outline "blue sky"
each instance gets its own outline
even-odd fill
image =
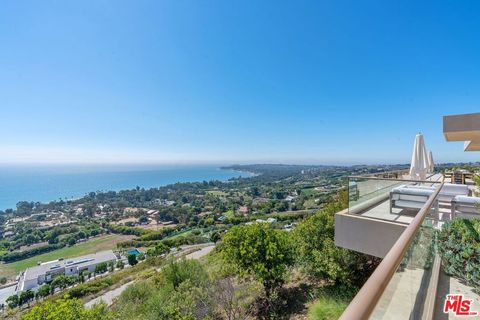
[[[96,1],[3,1],[0,13],[0,163],[42,162],[181,162],[389,163],[409,162],[415,134],[421,130],[437,161],[479,161],[478,153],[464,153],[462,143],[447,143],[442,136],[442,115],[480,111],[480,25],[478,1],[275,1]]]

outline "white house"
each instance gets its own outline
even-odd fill
[[[117,257],[112,250],[109,250],[64,260],[62,259],[42,263],[34,267],[28,268],[21,274],[17,287],[17,292],[35,288],[43,284],[52,280],[56,275],[79,275],[84,270],[88,270],[88,272],[92,272],[95,270],[95,266],[101,263],[108,262],[116,262]]]

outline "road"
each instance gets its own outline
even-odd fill
[[[90,308],[96,304],[101,302],[105,302],[109,306],[113,303],[114,299],[120,295],[126,288],[135,282],[135,280],[122,285],[122,286],[106,292],[100,296],[89,301],[85,303],[85,307]],[[182,251],[197,248],[201,248],[200,250],[190,253],[185,256],[186,259],[199,259],[206,255],[210,252],[215,248],[215,244],[208,244],[187,246],[182,246]]]
[[[0,289],[0,305],[5,303],[6,299],[10,296],[14,294],[15,292],[16,285],[14,285]]]

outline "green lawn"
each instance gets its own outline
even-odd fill
[[[227,194],[226,192],[218,190],[212,190],[208,191],[205,191],[208,193],[215,196],[226,196]]]
[[[193,229],[189,229],[191,230],[186,230],[181,232],[164,238],[165,239],[170,239],[168,240],[179,238],[177,237],[181,237],[189,235],[193,232]]]
[[[132,237],[128,237],[120,235],[107,235],[87,241],[87,242],[75,245],[71,247],[67,247],[49,252],[26,259],[6,264],[0,264],[0,273],[5,275],[12,276],[25,269],[36,265],[38,261],[44,262],[54,260],[61,258],[69,258],[115,248],[117,242],[125,240]]]

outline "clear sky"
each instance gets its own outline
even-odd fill
[[[0,162],[195,162],[382,163],[409,162],[415,133],[422,131],[436,161],[478,161],[479,153],[464,153],[462,143],[447,143],[442,134],[442,115],[480,111],[480,1],[475,1],[224,1],[153,1],[4,1],[0,6]]]

